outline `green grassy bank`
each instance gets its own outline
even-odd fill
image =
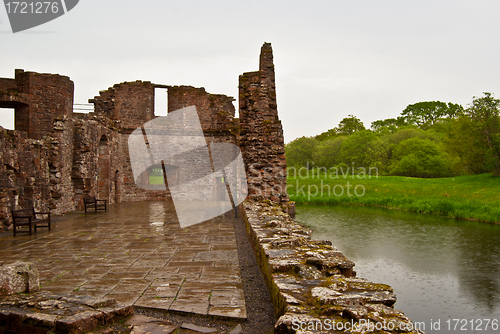
[[[390,208],[429,214],[440,214],[451,218],[464,219],[471,219],[488,222],[500,223],[500,177],[495,177],[490,174],[473,175],[444,178],[425,179],[391,176],[377,176],[376,173],[355,175],[350,174],[307,172],[303,170],[302,173],[289,173],[287,190],[291,200],[299,204],[348,204],[386,207]]]

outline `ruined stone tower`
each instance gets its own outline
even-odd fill
[[[51,131],[55,117],[69,116],[73,110],[73,102],[74,84],[69,78],[65,76],[32,72],[26,72],[23,70],[15,70],[15,79],[0,78],[0,107],[15,108],[15,126],[16,130],[26,132],[29,138],[34,139],[40,139],[45,135]]]
[[[261,49],[259,71],[244,73],[239,77],[239,101],[241,130],[240,135],[240,146],[242,150],[247,172],[250,197],[256,199],[270,198],[273,202],[285,204],[289,200],[286,191],[286,165],[283,130],[278,116],[275,83],[275,75],[271,43],[265,43]]]

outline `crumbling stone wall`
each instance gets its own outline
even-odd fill
[[[165,193],[146,191],[137,187],[134,181],[130,160],[127,140],[130,133],[143,124],[155,118],[154,113],[154,86],[151,82],[144,81],[124,82],[99,92],[99,95],[88,101],[94,104],[94,110],[93,115],[112,130],[113,134],[105,133],[101,130],[94,130],[94,135],[82,132],[81,141],[87,141],[87,145],[98,144],[103,135],[108,139],[108,145],[98,145],[94,149],[89,151],[76,149],[80,158],[73,168],[78,168],[80,172],[75,181],[79,188],[79,198],[89,193],[102,199],[108,199],[110,203],[125,201],[160,200],[167,198]],[[99,165],[99,150],[108,152],[106,158],[101,153],[101,162],[109,160],[109,171],[104,171],[105,167]],[[93,167],[87,168],[89,160],[93,161]],[[104,191],[106,187],[110,188],[108,192]],[[97,181],[100,175],[102,181]],[[96,142],[96,135],[100,136]],[[82,125],[87,123],[82,120]],[[107,174],[109,179],[104,179]],[[113,145],[109,145],[110,139]]]
[[[261,47],[260,64],[259,71],[245,73],[239,77],[239,93],[240,139],[239,143],[242,150],[247,172],[249,191],[249,197],[258,200],[269,198],[276,203],[286,204],[289,200],[286,190],[286,164],[283,131],[281,123],[278,117],[275,84],[275,76],[271,43],[266,43]]]
[[[44,146],[47,150],[47,165],[49,178],[48,182],[50,194],[48,203],[45,203],[51,210],[54,214],[60,214],[75,210],[75,206],[73,200],[74,191],[72,186],[71,179],[74,143],[73,142],[75,128],[73,119],[69,116],[63,116],[55,119],[53,125],[52,130],[48,137],[43,138],[45,142]]]
[[[9,91],[16,91],[17,89],[17,81],[14,79],[4,78],[0,78],[0,92],[3,92],[4,94],[8,94]]]
[[[72,113],[74,84],[68,77],[51,74],[43,74],[21,70],[15,70],[15,79],[9,79],[1,78],[0,83],[0,107],[15,108],[15,123],[16,131],[0,129],[0,181],[2,185],[0,203],[0,221],[9,227],[10,223],[10,208],[14,206],[33,206],[38,209],[51,209],[54,214],[71,211],[75,209],[71,202],[71,186],[68,182],[69,178],[73,147],[72,138],[72,126],[65,125]]]
[[[206,92],[204,88],[197,88],[189,86],[168,86],[168,112],[170,112],[194,105],[196,107],[202,128],[206,134],[212,133],[213,135],[219,134],[227,137],[226,131],[230,131],[235,128],[235,123],[234,119],[235,113],[235,109],[233,104],[234,98],[219,94],[210,94]]]
[[[49,177],[48,167],[49,147],[46,142],[27,138],[27,133],[0,128],[0,221],[2,221],[8,226],[7,222],[10,222],[10,207],[14,205],[26,206],[28,205],[33,206],[38,209],[47,209],[50,201],[50,185],[47,181]]]
[[[120,121],[119,128],[122,132],[128,132],[125,130],[135,130],[137,127],[154,118],[154,86],[151,82],[143,81],[137,81],[133,82],[126,82],[117,84],[105,91],[101,91],[99,96],[89,100],[89,103],[94,103],[94,113],[98,115],[103,116],[115,121]]]
[[[74,152],[73,160],[71,163],[71,179],[74,195],[74,206],[78,209],[83,209],[83,197],[88,195],[107,200],[111,203],[116,202],[114,175],[113,171],[120,170],[119,154],[120,136],[110,119],[101,116],[80,114],[73,118],[74,128],[74,134],[73,138]]]
[[[109,154],[110,163],[108,184],[104,185],[109,187],[109,202],[153,200],[163,200],[168,195],[164,192],[143,190],[135,185],[128,149],[128,136],[131,132],[145,123],[155,118],[154,111],[154,93],[155,85],[150,82],[136,81],[117,84],[99,93],[101,94],[88,101],[94,104],[94,114],[104,120],[109,120],[109,126],[114,127],[113,147]],[[90,179],[97,179],[97,170],[95,176],[79,177],[79,184],[83,178],[87,180],[82,193],[89,193],[97,186],[99,190],[99,184],[93,183]],[[87,159],[78,164],[80,169],[85,169]],[[96,165],[99,159],[97,154],[94,158]],[[103,184],[101,184],[101,195],[103,195]],[[101,156],[101,161],[108,159]]]
[[[207,145],[213,142],[223,142],[237,144],[238,121],[235,117],[235,111],[232,97],[218,94],[210,94],[203,88],[197,88],[189,86],[172,86],[153,84],[147,82],[137,81],[130,83],[123,83],[115,85],[89,101],[95,105],[95,114],[113,120],[120,138],[117,152],[115,156],[120,163],[121,168],[113,168],[117,184],[115,188],[119,201],[161,200],[166,198],[170,193],[162,190],[145,190],[138,187],[134,180],[128,149],[128,137],[132,131],[140,127],[145,123],[155,118],[154,113],[154,88],[166,88],[168,92],[168,113],[192,105],[196,107]],[[192,177],[197,174],[196,166],[191,170],[183,171]],[[211,183],[208,187],[215,187]],[[151,141],[155,138],[147,138]],[[89,189],[93,188],[92,184]]]
[[[7,227],[11,226],[10,207],[28,207],[32,206],[43,211],[50,209],[53,214],[60,214],[72,211],[81,207],[80,203],[83,194],[97,195],[94,190],[98,188],[99,179],[92,177],[98,169],[96,164],[98,152],[93,140],[100,132],[108,134],[113,139],[116,132],[91,120],[83,121],[65,116],[54,120],[52,131],[39,140],[27,138],[27,133],[22,131],[7,130],[0,127],[0,145],[2,149],[0,153],[0,221]],[[78,178],[89,180],[87,189],[81,189]],[[84,177],[78,174],[83,164]],[[81,157],[86,154],[93,157],[86,160]],[[83,139],[82,132],[89,134],[88,138]]]
[[[213,155],[213,143],[228,143],[237,145],[237,137],[239,132],[238,121],[235,117],[235,109],[233,103],[234,98],[218,94],[211,94],[206,92],[204,88],[196,88],[189,86],[168,86],[168,113],[189,106],[196,106],[198,116],[203,132],[204,140],[209,147],[209,152]],[[212,196],[216,198],[227,200],[227,192],[225,184],[221,178],[213,177],[209,181],[203,184],[197,183],[192,184],[193,191],[199,196],[198,201]],[[189,164],[185,162],[180,164],[189,168],[179,169],[178,177],[179,181],[185,184],[185,180],[192,180],[198,177],[201,178],[207,175],[207,169],[212,173],[217,171],[213,169],[213,159],[210,165],[206,163],[199,166]],[[202,156],[204,152],[196,152],[192,158],[184,154],[184,158],[188,161],[194,161]],[[192,140],[197,141],[197,138],[191,138]],[[192,198],[193,192],[188,195]],[[176,163],[172,162],[175,168]],[[187,190],[186,185],[183,190]]]

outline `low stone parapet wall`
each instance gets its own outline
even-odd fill
[[[84,333],[108,326],[118,321],[122,321],[133,314],[133,306],[117,306],[116,300],[111,298],[98,298],[83,296],[65,296],[53,294],[49,292],[38,292],[27,294],[17,294],[0,298],[0,333],[21,333],[40,334],[69,333],[73,334]],[[103,331],[99,333],[111,333]]]
[[[386,284],[374,283],[362,278],[357,278],[353,263],[327,241],[311,240],[312,230],[295,221],[278,206],[266,201],[257,202],[245,201],[243,205],[243,212],[246,228],[276,309],[278,320],[275,327],[275,333],[387,333],[424,333],[414,328],[414,323],[401,312],[393,308],[396,301],[396,296],[392,288]]]

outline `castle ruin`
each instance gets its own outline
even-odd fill
[[[91,195],[112,203],[152,200],[165,200],[169,195],[168,191],[144,190],[135,185],[128,148],[128,136],[145,123],[156,118],[154,109],[155,88],[165,88],[168,92],[168,112],[195,105],[207,143],[232,143],[240,146],[245,164],[248,184],[248,197],[252,199],[268,199],[278,204],[286,205],[288,198],[286,191],[286,166],[283,131],[277,112],[274,66],[271,44],[265,43],[261,49],[259,70],[242,74],[239,79],[239,119],[235,117],[234,99],[228,96],[208,93],[202,88],[156,84],[146,81],[124,82],[107,89],[88,101],[94,105],[94,111],[87,114],[73,112],[74,83],[66,76],[15,70],[15,78],[0,78],[0,107],[15,109],[15,130],[0,129],[0,225],[7,229],[11,226],[10,207],[33,207],[40,209],[49,209],[54,215],[83,209],[83,197]]]

